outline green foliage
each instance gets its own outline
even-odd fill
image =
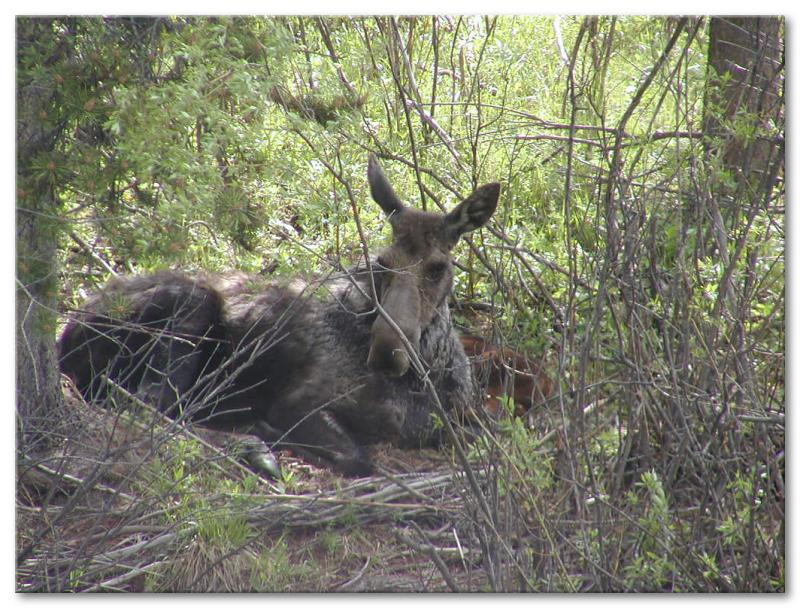
[[[243,546],[253,537],[253,530],[242,514],[238,513],[232,515],[216,511],[204,512],[197,520],[197,533],[205,543],[218,543],[224,548],[238,548]]]
[[[633,561],[625,568],[626,580],[631,589],[646,591],[661,590],[670,582],[675,566],[672,562],[671,552],[673,547],[674,530],[668,499],[662,483],[655,471],[644,472],[641,481],[635,484],[645,492],[642,500],[633,492],[629,492],[628,499],[630,506],[642,511],[642,515],[638,519],[638,525],[641,531]]]
[[[278,592],[286,589],[295,576],[302,573],[297,572],[298,565],[289,560],[286,540],[282,537],[273,542],[267,551],[262,552],[251,574],[251,582],[254,591],[265,592]]]
[[[522,418],[513,416],[514,402],[506,398],[504,406],[508,416],[501,422],[500,429],[502,434],[507,438],[503,445],[507,457],[514,469],[514,478],[518,480],[525,480],[526,488],[536,488],[540,491],[546,491],[552,488],[554,459],[552,454],[546,450],[542,450],[540,445],[531,440],[530,431]]]

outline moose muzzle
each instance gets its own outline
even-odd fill
[[[381,300],[381,306],[397,327],[392,326],[380,313],[372,326],[372,334],[367,363],[370,370],[396,377],[404,375],[410,367],[410,358],[402,339],[397,330],[399,329],[414,349],[418,349],[420,337],[420,308],[418,292],[411,277],[399,275],[392,279]]]

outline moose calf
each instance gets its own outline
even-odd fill
[[[488,342],[482,337],[470,334],[460,336],[461,343],[472,364],[475,378],[485,397],[483,409],[496,418],[502,414],[501,397],[505,396],[514,399],[514,415],[522,416],[534,406],[544,403],[554,394],[555,387],[552,380],[543,369],[541,365],[524,354],[508,348],[497,346]]]

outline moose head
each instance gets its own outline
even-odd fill
[[[500,183],[491,183],[479,187],[447,214],[422,211],[405,205],[394,191],[374,155],[370,155],[368,167],[368,179],[371,195],[387,216],[392,229],[392,243],[378,256],[375,270],[380,279],[376,281],[378,303],[393,324],[380,313],[373,324],[367,362],[370,370],[396,377],[403,376],[410,368],[410,356],[396,328],[400,330],[414,350],[418,350],[421,334],[432,322],[446,301],[453,284],[452,250],[462,235],[485,225],[496,209],[500,190]]]

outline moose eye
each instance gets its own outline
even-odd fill
[[[427,279],[433,281],[440,281],[445,274],[447,270],[447,264],[443,262],[434,262],[429,264],[425,268],[425,274]]]

